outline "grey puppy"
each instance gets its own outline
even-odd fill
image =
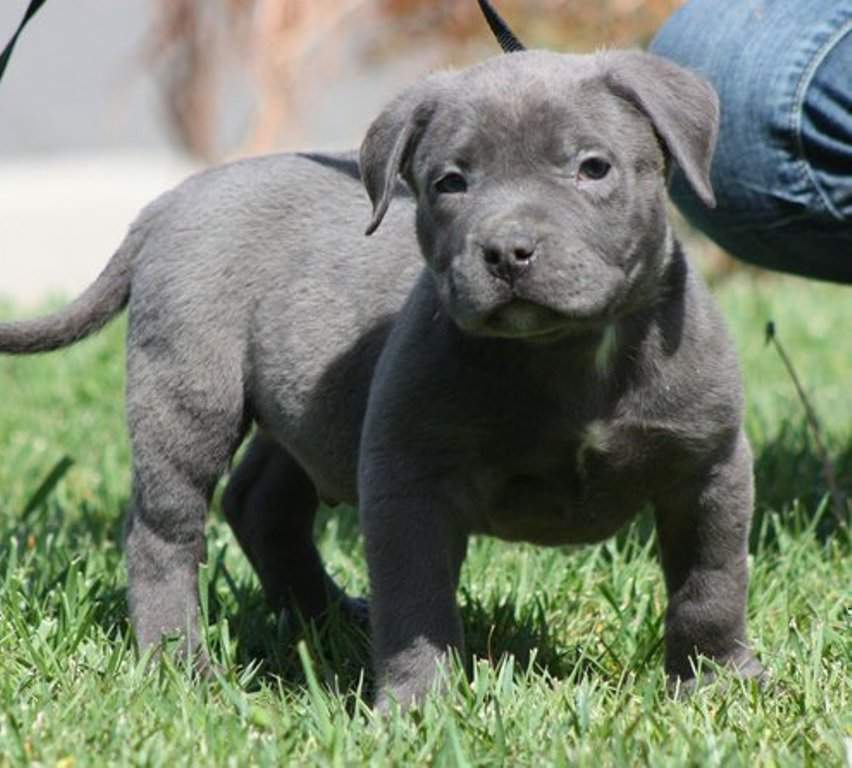
[[[67,308],[50,317],[0,326],[0,351],[24,353],[60,348],[90,334],[128,305],[127,415],[133,451],[133,490],[126,537],[131,615],[142,648],[189,627],[189,642],[197,647],[197,568],[205,552],[204,524],[212,490],[253,422],[259,432],[225,491],[225,512],[274,606],[294,605],[310,618],[344,595],[326,575],[311,537],[318,498],[359,504],[371,586],[370,616],[381,703],[418,701],[431,687],[450,652],[462,650],[462,630],[455,594],[468,536],[479,533],[549,545],[599,541],[617,531],[648,502],[654,507],[669,600],[665,636],[667,673],[689,684],[697,654],[728,664],[745,677],[762,674],[746,640],[747,540],[752,504],[752,459],[742,426],[743,400],[736,358],[714,302],[685,259],[666,218],[666,177],[675,162],[704,202],[713,203],[708,173],[719,117],[715,93],[702,79],[662,59],[634,51],[580,56],[524,51],[425,79],[390,104],[369,129],[358,160],[352,155],[280,155],[242,161],[195,176],[145,209],[98,280]]]

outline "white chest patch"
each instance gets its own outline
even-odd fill
[[[576,466],[578,474],[582,477],[586,477],[586,461],[588,453],[591,451],[602,453],[606,452],[608,436],[606,427],[603,422],[595,420],[589,423],[583,435],[576,453]]]

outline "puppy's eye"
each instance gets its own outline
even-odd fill
[[[467,182],[464,176],[458,172],[449,172],[436,181],[434,187],[439,194],[461,194],[467,192]]]
[[[611,168],[611,164],[602,158],[594,157],[590,157],[582,162],[579,168],[579,179],[594,181],[600,180],[607,176]]]

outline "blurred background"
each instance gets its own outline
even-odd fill
[[[326,149],[356,146],[370,121],[396,92],[430,70],[448,65],[463,65],[498,52],[474,0],[50,0],[21,36],[0,88],[0,295],[20,306],[33,305],[52,295],[71,296],[88,284],[104,265],[140,207],[196,168],[249,154],[296,148]],[[644,45],[681,0],[500,0],[495,4],[527,46],[586,52],[602,46]],[[28,0],[4,0],[0,5],[0,45],[5,45],[25,12]]]

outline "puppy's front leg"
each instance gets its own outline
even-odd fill
[[[747,551],[753,499],[752,458],[745,436],[740,433],[727,452],[713,466],[700,472],[698,477],[656,500],[657,530],[669,599],[666,621],[665,642],[666,671],[673,683],[679,681],[688,688],[695,684],[693,668],[699,655],[727,664],[743,677],[760,677],[764,670],[750,649],[746,637],[746,605],[748,582]]]
[[[386,709],[392,698],[405,708],[419,703],[428,692],[452,653],[462,651],[463,636],[456,598],[459,573],[466,549],[466,536],[456,525],[450,507],[434,497],[371,489],[362,498],[361,509],[370,581],[370,614],[378,691],[377,708]]]

